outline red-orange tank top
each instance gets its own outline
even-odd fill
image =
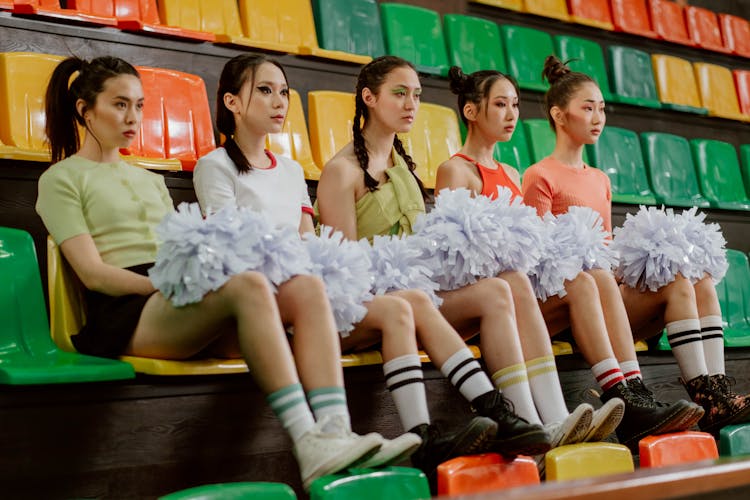
[[[522,196],[521,190],[511,179],[507,174],[503,166],[496,162],[498,168],[494,169],[489,168],[481,164],[472,158],[461,153],[456,153],[452,157],[459,157],[474,164],[477,168],[480,174],[483,184],[482,190],[480,194],[495,199],[497,198],[497,186],[504,186],[511,190],[513,194],[512,200],[518,196]]]

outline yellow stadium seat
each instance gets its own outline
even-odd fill
[[[469,0],[476,3],[498,7],[518,11],[523,11],[523,0]]]
[[[236,38],[241,41],[244,36],[242,30],[238,8],[236,0],[159,0],[158,4],[159,10],[159,16],[163,24],[192,30],[209,32],[216,35],[216,41],[221,41],[225,43],[236,43],[232,40]],[[245,43],[235,42],[241,45]]]
[[[664,54],[652,54],[652,61],[659,98],[665,108],[702,114],[706,114],[707,110],[703,109],[692,64],[688,60]]]
[[[462,144],[457,115],[453,109],[440,105],[428,103],[421,103],[410,132],[400,135],[406,151],[416,163],[416,174],[423,182],[426,188],[434,188],[437,169],[440,164],[448,159],[460,149]]]
[[[323,169],[326,163],[341,149],[352,140],[352,126],[355,109],[355,95],[351,93],[325,90],[308,92],[308,106],[309,128],[312,152],[315,163]]]
[[[48,285],[50,308],[50,328],[52,337],[58,347],[65,351],[76,352],[70,338],[78,332],[85,323],[86,312],[83,298],[82,285],[75,274],[64,259],[58,247],[50,236],[48,238],[47,250],[48,266]],[[132,356],[120,356],[120,360],[130,363],[136,372],[153,375],[194,375],[240,373],[249,371],[243,359],[207,359],[184,361],[166,360]]]
[[[710,116],[715,116],[742,121],[750,121],[750,116],[745,115],[741,112],[732,71],[728,68],[714,64],[695,62],[694,68],[703,107],[707,109]]]
[[[630,450],[625,445],[603,442],[598,443],[582,443],[562,446],[551,450],[545,455],[546,475],[546,481],[564,481],[622,473],[629,473],[634,471],[634,464]]]
[[[304,170],[306,179],[317,180],[320,176],[320,169],[313,159],[308,132],[301,100],[299,94],[294,90],[290,88],[289,107],[282,132],[267,135],[267,148],[277,154],[289,157],[300,163]]]
[[[564,21],[569,21],[570,19],[566,0],[524,0],[524,10],[532,14],[557,19]]]
[[[552,343],[552,348],[554,356],[567,355],[572,354],[574,351],[571,343],[563,341],[553,340]]]

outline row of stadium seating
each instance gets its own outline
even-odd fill
[[[475,3],[488,5],[600,28],[606,30],[614,30],[718,52],[750,57],[750,23],[744,18],[727,14],[714,12],[710,9],[689,5],[685,7],[669,0],[472,0]]]

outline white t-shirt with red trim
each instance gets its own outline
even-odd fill
[[[272,164],[267,168],[254,168],[249,172],[240,174],[224,148],[220,147],[199,159],[193,173],[193,183],[199,203],[204,214],[215,212],[224,207],[232,204],[253,209],[261,213],[277,226],[286,226],[298,230],[302,213],[314,214],[301,165],[290,158],[274,155],[269,151],[265,151]]]

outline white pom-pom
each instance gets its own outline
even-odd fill
[[[327,226],[321,226],[320,235],[308,234],[302,239],[312,263],[312,274],[318,276],[324,281],[328,298],[332,307],[337,329],[342,336],[348,336],[355,324],[361,321],[367,313],[367,308],[362,304],[372,300],[371,285],[373,280],[368,252],[358,243],[344,239],[343,234]]]
[[[687,252],[688,260],[681,269],[682,275],[694,282],[704,278],[705,274],[710,275],[716,284],[722,280],[728,268],[725,247],[726,243],[719,225],[715,223],[705,223],[705,213],[697,213],[697,206],[676,215],[677,222],[690,245]]]
[[[654,291],[674,281],[676,274],[685,270],[688,259],[687,251],[689,244],[672,209],[667,210],[641,206],[637,215],[628,214],[622,227],[615,228],[612,246],[621,258],[615,272],[616,277],[624,284],[642,291],[649,290]]]
[[[618,256],[611,246],[608,232],[604,229],[601,215],[590,207],[570,206],[567,213],[561,214],[557,217],[558,231],[574,236],[575,245],[572,251],[580,255],[583,270],[600,269],[612,270],[618,263]]]
[[[427,293],[437,308],[442,304],[442,299],[435,294],[440,286],[430,278],[432,272],[428,264],[422,256],[421,240],[414,236],[399,237],[395,236],[374,236],[372,246],[364,239],[358,243],[369,251],[373,280],[372,289],[375,294],[379,295],[398,290],[416,289]]]

